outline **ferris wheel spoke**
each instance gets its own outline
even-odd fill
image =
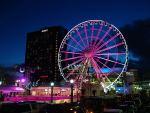
[[[96,58],[102,59],[108,61],[115,63],[122,65],[125,65],[123,64],[109,59],[101,58],[103,57],[98,57]]]
[[[105,79],[106,77],[111,84],[111,82],[108,78],[107,76],[99,66],[97,63],[97,66],[102,72],[105,77]]]
[[[84,28],[86,37],[88,48],[89,48],[88,36],[87,35],[86,25],[84,23]]]
[[[64,70],[70,67],[71,66],[76,64],[84,59],[85,58],[82,58],[73,63],[63,68],[62,70]]]
[[[70,45],[71,44],[66,44],[69,46],[80,51],[83,51],[75,47]]]
[[[104,53],[100,54],[93,54],[96,55],[118,55],[127,54],[125,53]]]
[[[106,65],[100,61],[96,58],[95,58],[97,62],[98,62],[105,66],[106,67],[119,76],[119,74],[118,74],[114,71],[111,69]]]
[[[105,51],[105,50],[109,50],[110,49],[121,45],[125,43],[123,42],[118,44],[117,44],[113,46],[111,46],[109,47],[96,52],[94,53],[99,53]]]
[[[96,46],[96,49],[104,39],[108,33],[109,33],[112,28],[111,26],[108,30],[100,40]]]
[[[76,28],[75,28],[78,34],[78,35],[82,41],[86,49],[86,46],[80,34]]]
[[[92,46],[93,37],[93,33],[94,29],[93,31],[94,27],[94,22],[92,26],[91,39],[90,46]]]
[[[62,53],[66,53],[75,54],[79,54],[83,55],[83,53],[79,53],[73,52],[63,51],[59,51]]]
[[[119,35],[119,33],[116,34],[116,35],[112,37],[107,41],[99,47],[96,49],[98,50],[104,46],[108,43]]]
[[[93,62],[94,69],[97,75],[99,81],[101,81],[100,78],[100,72],[97,66],[97,64],[93,58],[91,58],[92,64]],[[103,77],[101,76],[102,79],[105,84],[105,81]]]
[[[84,48],[71,36],[70,36],[83,50]]]
[[[66,79],[71,75],[75,72],[73,71],[75,71],[79,68],[76,66],[76,68],[71,71],[65,78]],[[78,65],[80,65],[84,63],[85,59],[82,59],[82,62]],[[73,65],[74,65],[74,64],[73,63]]]
[[[101,31],[103,26],[103,23],[102,23],[98,32],[97,37],[99,37]],[[95,45],[97,41],[98,38],[95,39],[97,40],[95,40],[93,45]]]
[[[77,56],[79,57],[74,57],[61,60],[62,61],[66,61],[75,59],[80,58],[85,56]]]
[[[86,59],[83,65],[81,71],[80,69],[78,76],[74,79],[77,80],[80,75],[81,77],[85,69],[85,65],[86,65],[88,60]]]

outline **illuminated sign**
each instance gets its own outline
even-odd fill
[[[45,75],[39,77],[42,78],[47,78],[48,76],[49,75],[43,76]]]
[[[40,32],[47,32],[49,30],[47,29],[43,30]]]
[[[82,68],[82,65],[73,65],[67,68],[69,69],[73,69],[77,67],[80,68]],[[69,63],[68,66],[70,65]]]
[[[120,68],[119,67],[118,68],[116,67],[116,68],[102,68],[98,70],[100,71],[100,73],[109,73],[114,71],[114,72],[122,72],[123,68]],[[91,68],[89,70],[90,73],[95,73],[95,71],[94,68]],[[125,68],[127,70],[127,67]],[[112,70],[114,70],[112,71]]]

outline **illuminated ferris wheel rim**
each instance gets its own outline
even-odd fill
[[[88,26],[88,24],[93,25],[93,24],[95,25],[100,24],[103,28],[103,24],[105,26],[109,26],[109,28],[113,28],[113,30],[117,31],[117,34],[115,35],[119,36],[120,34],[122,41],[123,39],[123,43],[125,46],[126,52],[125,50],[126,58],[123,68],[122,72],[121,72],[115,81],[109,85],[110,86],[104,87],[107,88],[112,85],[113,85],[122,74],[123,70],[124,72],[127,65],[128,57],[128,47],[126,43],[126,41],[120,31],[113,25],[105,21],[101,20],[87,20],[89,21],[85,21],[80,23],[71,29],[66,35],[62,41],[62,42],[59,49],[58,58],[58,63],[59,69],[61,74],[65,80],[66,81],[68,81],[63,72],[63,68],[61,66],[61,50],[64,46],[65,45],[67,40],[68,40],[69,36],[71,36],[72,33],[75,33],[73,32],[79,30],[80,27],[84,27]],[[77,48],[83,41],[83,40],[81,41],[80,39],[80,43],[76,44]],[[77,34],[76,34],[78,38],[79,36],[81,31]],[[83,29],[85,30],[81,33],[86,33],[85,28]],[[91,37],[92,36],[87,36],[86,34],[86,37],[83,38]],[[84,50],[84,48],[82,52],[86,52]],[[108,36],[110,34],[108,33],[107,33]],[[73,41],[74,40],[72,40],[71,45]],[[107,32],[103,31],[104,32],[106,33]],[[115,40],[113,39],[112,39],[113,41]],[[100,33],[102,30],[101,28],[101,30]],[[70,45],[69,48],[71,47]],[[92,29],[91,27],[90,29]],[[84,40],[86,40],[85,38]],[[98,37],[97,38],[98,40]]]

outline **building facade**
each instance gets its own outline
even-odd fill
[[[41,83],[45,83],[51,81],[61,81],[62,79],[59,72],[58,71],[58,65],[57,60],[59,47],[64,37],[67,33],[67,30],[61,26],[56,26],[52,27],[46,27],[38,31],[27,33],[26,51],[25,62],[25,67],[30,71],[25,71],[25,76],[29,75],[29,78],[28,78],[32,83],[36,83],[38,81]],[[30,73],[31,72],[33,73]]]

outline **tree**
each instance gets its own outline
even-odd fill
[[[8,84],[12,85],[10,84],[14,85],[15,83],[16,78],[17,80],[17,76],[15,76],[16,73],[13,67],[5,67],[2,65],[0,65],[0,81],[2,81],[2,84]]]

